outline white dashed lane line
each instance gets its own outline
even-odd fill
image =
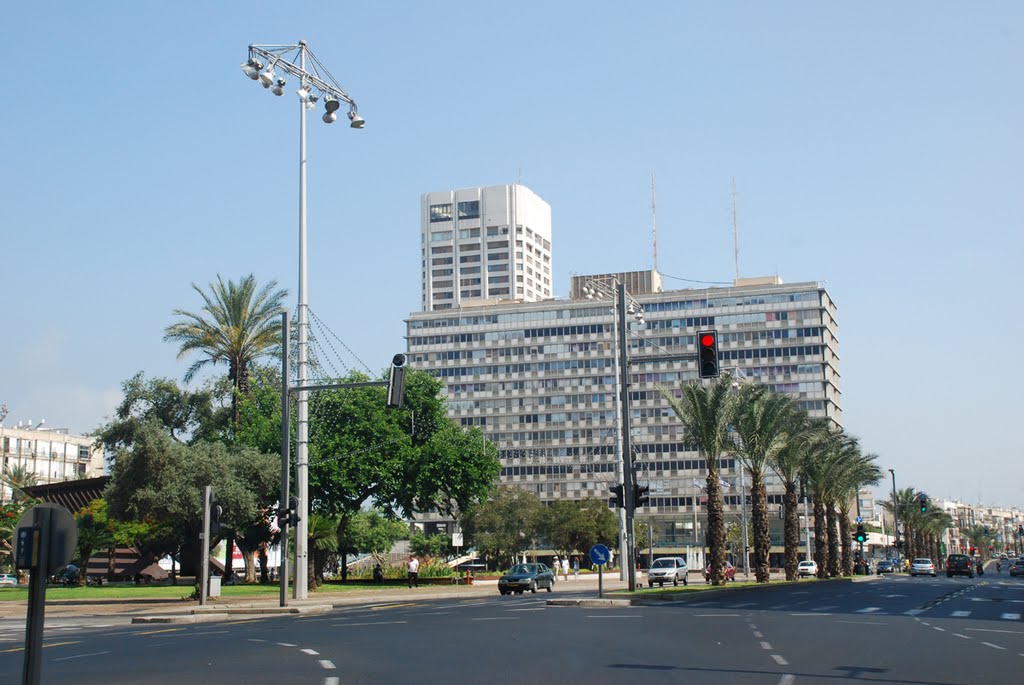
[[[992,643],[986,642],[982,642],[982,644],[987,646],[993,648],[1001,650],[1005,650],[1007,648]]]
[[[783,666],[789,665],[788,663],[781,655],[775,654],[770,655],[775,661],[778,665]]]
[[[1020,613],[1003,613],[1001,616],[1002,619],[1009,620],[1018,620],[1022,617]]]
[[[336,667],[332,661],[328,660],[319,660],[320,666],[326,670],[334,670]]]

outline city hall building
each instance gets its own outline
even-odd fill
[[[745,382],[761,383],[797,399],[810,415],[842,423],[836,306],[822,284],[813,282],[785,284],[777,277],[737,280],[732,287],[665,290],[657,270],[573,277],[568,299],[521,300],[513,295],[448,298],[458,305],[435,309],[437,288],[425,290],[424,309],[407,318],[407,347],[412,367],[429,371],[445,384],[450,416],[464,426],[478,426],[499,447],[501,483],[527,489],[546,502],[591,497],[609,500],[611,487],[620,480],[617,336],[614,297],[587,297],[584,292],[612,293],[614,283],[625,283],[630,302],[643,308],[643,323],[628,318],[627,343],[630,433],[639,484],[650,486],[650,505],[637,511],[637,519],[654,523],[656,552],[690,554],[691,566],[702,564],[706,516],[702,490],[708,469],[660,391],[664,387],[677,395],[682,384],[700,383],[696,363],[696,332],[709,329],[718,330],[720,366]],[[720,466],[725,483],[726,523],[739,525],[742,506],[740,471],[734,459],[723,457]],[[448,244],[449,236],[435,240],[428,235],[440,222],[429,222],[430,204],[441,204],[431,195],[424,197],[424,247]],[[532,238],[514,223],[506,226],[509,246],[495,251],[514,250]],[[770,509],[781,508],[781,484],[768,479]],[[771,516],[773,552],[781,552],[781,520]],[[447,522],[420,516],[428,529],[448,529]],[[430,255],[424,254],[424,283],[430,282]]]

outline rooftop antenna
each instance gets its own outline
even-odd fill
[[[731,184],[730,196],[731,202],[731,220],[733,233],[734,251],[735,273],[736,280],[740,279],[739,256],[739,251],[738,228],[736,206],[736,189],[735,178],[733,178]]]
[[[656,220],[656,203],[655,180],[653,172],[651,175],[651,222],[652,244],[653,271],[657,272],[658,268],[657,263],[657,243]]]

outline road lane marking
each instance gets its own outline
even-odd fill
[[[1020,613],[1003,613],[1001,616],[1002,619],[1009,620],[1018,620],[1022,617]]]
[[[280,642],[276,643],[278,646],[289,647],[296,647],[297,645],[289,643],[283,643]]]
[[[384,625],[407,624],[406,620],[401,620],[399,621],[388,621],[366,622],[337,623],[331,625],[334,627],[353,627],[375,625]]]
[[[858,610],[857,613],[871,613],[875,612],[880,611],[881,607],[865,607],[865,608]]]
[[[734,609],[742,608],[752,606],[754,606],[758,603],[754,602],[744,602],[746,603],[741,603],[729,605],[727,608]]]
[[[780,655],[776,654],[772,654],[771,657],[775,660],[778,665],[783,666],[788,665],[788,662]]]
[[[992,643],[986,642],[982,642],[984,645],[1001,650],[1005,650],[1007,648]]]
[[[946,632],[945,629],[938,626],[932,626],[933,628],[934,629],[941,632]]]
[[[182,630],[182,628],[169,628],[165,629],[146,631],[131,633],[137,635],[147,635],[164,633],[173,632],[178,632]]]
[[[386,609],[416,606],[420,603],[413,602],[408,603],[401,603],[391,604],[377,605],[370,607],[370,611],[377,611]]]
[[[326,670],[333,670],[337,668],[332,661],[328,660],[319,660],[319,663],[322,668]]]
[[[68,641],[64,642],[52,643],[48,644],[44,643],[41,647],[45,648],[70,645],[75,644],[79,644],[80,641]],[[24,651],[24,646],[5,650],[0,650],[0,653],[10,653]]]
[[[306,648],[306,649],[299,650],[308,655],[319,655],[319,652],[315,651],[316,650]]]
[[[905,612],[905,615],[915,616],[927,610],[923,609],[912,609]]]
[[[1022,631],[991,629],[967,628],[964,632],[990,632],[997,633],[1020,634],[1024,634]]]
[[[966,617],[970,615],[972,611],[953,611],[951,614],[952,617]]]
[[[755,638],[759,639],[763,638],[763,634],[759,631],[754,631],[753,634]]]
[[[333,677],[327,677],[324,681],[324,685],[339,685],[340,681],[338,677],[331,676]]]
[[[953,635],[961,638],[968,639],[973,639],[969,636],[957,633],[953,633]]]
[[[825,606],[815,607],[810,610],[812,611],[828,611],[832,609],[838,608],[838,605],[823,605]]]
[[[780,680],[778,685],[792,685],[795,681],[795,676],[791,674],[784,674]]]
[[[864,625],[887,625],[887,622],[869,621],[854,621],[840,620],[836,620],[835,623],[851,624]]]
[[[102,651],[100,652],[90,653],[71,656],[58,658],[53,659],[53,661],[59,661],[68,660],[87,657],[94,656],[102,655],[112,653],[109,651]]]
[[[603,614],[601,615],[588,615],[587,618],[642,618],[642,615],[629,615],[607,614]],[[479,620],[478,618],[473,620]],[[514,618],[519,618],[517,617],[511,617]]]
[[[771,644],[765,641],[761,641],[760,644],[761,648],[767,651],[771,651],[773,649],[772,648]]]
[[[817,613],[790,613],[790,616],[798,617],[815,616],[830,616],[833,614],[829,613],[815,612]]]
[[[695,614],[694,617],[737,617],[741,616],[741,614]]]
[[[419,615],[424,616],[448,615],[455,612],[441,611],[437,611],[439,612],[425,612]]]
[[[477,621],[505,620],[518,620],[520,617],[510,617],[504,616],[502,617],[483,617],[473,618],[470,620]]]

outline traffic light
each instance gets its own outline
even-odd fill
[[[289,497],[288,506],[278,509],[278,526],[295,525],[302,520],[298,513],[299,501],[296,496]]]
[[[633,495],[633,505],[634,509],[645,506],[649,503],[649,499],[650,486],[642,486],[638,484],[634,484]]]
[[[713,378],[720,376],[719,365],[719,361],[716,330],[697,332],[698,362],[699,378]]]
[[[928,508],[928,503],[927,496],[923,493],[919,493],[919,505],[921,513],[926,513]]]
[[[210,508],[210,532],[211,536],[218,535],[230,527],[223,521],[224,510],[222,506],[216,503],[211,493]]]
[[[611,501],[611,505],[616,508],[620,508],[624,507],[624,487],[621,483],[611,488],[612,496]]]
[[[406,364],[406,354],[399,353],[394,355],[389,373],[386,404],[387,408],[401,408],[403,404],[404,399]]]
[[[859,543],[865,543],[867,540],[867,535],[864,529],[863,524],[857,524],[854,540]]]

